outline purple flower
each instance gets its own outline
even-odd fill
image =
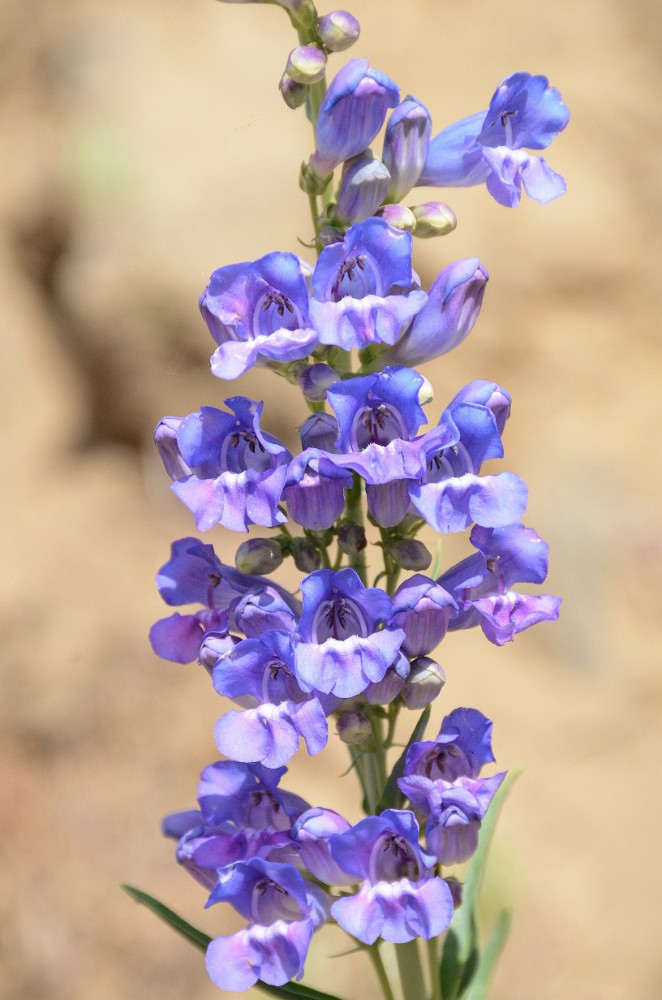
[[[352,59],[339,71],[331,82],[320,107],[316,128],[316,152],[311,159],[311,164],[317,172],[323,175],[331,172],[336,165],[366,150],[381,128],[388,109],[394,107],[399,101],[399,90],[396,84],[386,75],[370,67],[366,60]]]
[[[322,344],[336,345],[346,350],[365,347],[373,343],[393,344],[411,320],[427,301],[427,295],[420,290],[411,266],[412,238],[410,234],[393,228],[383,219],[373,217],[351,227],[341,242],[332,243],[322,251],[313,274],[310,313]]]
[[[228,711],[215,725],[215,738],[219,750],[232,759],[245,762],[260,762],[266,767],[277,768],[288,762],[298,749],[300,739],[304,739],[310,756],[320,752],[328,741],[328,728],[325,713],[318,699],[303,692],[295,677],[291,635],[287,632],[272,631],[263,633],[259,639],[248,639],[237,644],[230,654],[219,660],[212,674],[215,689],[219,694],[235,699],[246,711]]]
[[[543,159],[526,153],[523,149],[545,149],[569,121],[569,113],[556,89],[549,86],[547,77],[518,72],[503,80],[496,89],[487,111],[468,116],[445,129],[431,141],[427,160],[419,180],[420,185],[465,186],[486,182],[489,191],[498,202],[511,208],[519,203],[522,185],[529,196],[544,204],[565,192],[565,181],[549,167]]]
[[[294,850],[290,830],[296,817],[308,809],[307,803],[297,797],[277,789],[278,781],[286,769],[268,771],[260,766],[224,761],[209,766],[203,771],[198,791],[200,809],[181,812],[166,816],[162,825],[164,835],[177,839],[176,857],[179,863],[198,881],[210,890],[217,882],[217,870],[238,860],[253,856],[276,857]]]
[[[403,630],[387,625],[392,609],[391,599],[379,588],[365,588],[354,569],[347,568],[337,572],[324,569],[312,573],[302,581],[303,610],[297,633],[294,637],[294,653],[297,679],[304,690],[317,691],[343,698],[353,697],[363,692],[371,682],[381,681],[390,665],[396,660],[404,635]]]
[[[439,779],[433,780],[418,774],[398,779],[399,788],[409,799],[414,809],[426,818],[426,847],[441,864],[448,865],[460,863],[467,860],[476,850],[480,825],[494,796],[505,776],[503,772],[492,777],[475,779],[461,777],[452,783]]]
[[[471,331],[479,315],[489,274],[476,257],[456,261],[443,269],[428,290],[428,300],[399,340],[379,357],[379,363],[414,366],[429,361],[459,346]]]
[[[511,590],[513,584],[518,582],[541,583],[546,579],[549,547],[533,529],[526,528],[519,522],[502,527],[488,528],[476,526],[471,530],[470,541],[479,551],[450,569],[437,581],[457,597],[458,609],[451,617],[448,629],[455,630],[480,625],[488,640],[499,646],[512,640],[516,634],[539,622],[558,619],[561,599],[547,594],[534,596]]]
[[[211,373],[222,379],[235,379],[255,364],[285,363],[308,356],[315,347],[317,336],[308,316],[307,265],[292,253],[273,252],[256,261],[226,266],[215,271],[200,299],[201,313],[218,347],[211,359]]]
[[[317,878],[328,885],[344,885],[356,881],[340,868],[330,853],[329,840],[332,835],[346,832],[350,828],[350,824],[336,812],[318,807],[301,814],[292,828],[292,838],[299,846],[301,859],[308,870]]]
[[[518,476],[508,472],[482,477],[478,475],[484,461],[504,455],[496,418],[487,406],[472,403],[454,402],[443,413],[437,431],[446,426],[450,439],[440,443],[426,434],[423,444],[427,466],[424,478],[411,486],[409,492],[413,505],[423,518],[436,530],[445,533],[464,530],[473,522],[488,527],[504,526],[518,519],[525,510],[528,495],[526,485]]]
[[[352,473],[330,463],[326,458],[325,452],[310,447],[295,457],[288,467],[283,496],[292,520],[310,530],[323,530],[329,528],[341,515],[345,507],[345,489],[352,488]]]
[[[438,735],[435,740],[412,743],[407,752],[403,776],[421,775],[432,780],[442,779],[447,782],[452,782],[461,777],[477,778],[484,765],[495,761],[491,746],[492,722],[476,709],[468,708],[457,708],[444,718]]]
[[[176,430],[176,445],[189,474],[172,483],[172,490],[194,514],[198,530],[204,531],[217,524],[233,530],[246,531],[251,523],[274,527],[286,519],[277,509],[291,455],[277,439],[260,429],[260,417],[264,405],[241,397],[233,397],[225,401],[232,413],[208,407],[179,420]],[[167,418],[172,422],[179,418]]]
[[[392,202],[398,202],[416,185],[427,158],[431,132],[431,117],[426,107],[410,94],[390,115],[385,134],[382,158],[390,174],[391,179],[388,190],[388,199]]]
[[[211,942],[207,950],[207,969],[213,982],[224,990],[244,991],[260,980],[273,985],[282,985],[292,979],[301,977],[312,934],[326,919],[327,898],[321,890],[306,881],[293,866],[252,858],[219,870],[217,885],[209,897],[208,906],[222,901],[231,903],[237,911],[250,921],[248,928],[228,937],[219,937]]]
[[[393,596],[393,613],[391,622],[404,630],[405,640],[402,645],[403,652],[410,657],[423,656],[433,651],[444,638],[452,611],[457,609],[457,605],[453,597],[440,585],[422,574],[415,574],[400,585]]]
[[[369,150],[346,162],[344,166],[336,203],[333,214],[335,222],[343,227],[352,225],[372,216],[385,199],[389,187],[390,175],[385,165]]]
[[[378,817],[369,816],[346,832],[332,836],[329,842],[332,856],[341,869],[363,882],[357,893],[337,900],[331,905],[331,914],[343,929],[363,943],[371,945],[380,937],[394,943],[404,943],[420,936],[428,939],[437,936],[447,928],[453,915],[453,899],[445,881],[432,874],[434,859],[422,851],[418,843],[418,824],[410,811],[388,809]]]

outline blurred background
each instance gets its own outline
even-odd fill
[[[212,342],[197,312],[197,298],[213,268],[280,249],[296,250],[310,235],[306,198],[297,190],[298,165],[312,150],[307,122],[282,104],[276,85],[294,38],[285,14],[273,7],[165,0],[4,0],[1,13],[0,255],[1,395],[5,486],[2,490],[0,831],[0,996],[5,1000],[214,1000],[200,955],[118,890],[121,880],[138,884],[214,935],[237,926],[221,906],[203,912],[204,892],[173,863],[172,845],[158,833],[162,814],[194,805],[198,772],[217,756],[211,729],[222,708],[202,671],[156,660],[145,638],[151,622],[166,613],[152,583],[172,540],[195,532],[191,518],[170,492],[150,437],[161,414],[183,414],[239,393],[267,399],[266,426],[294,448],[305,412],[294,389],[258,372],[227,386],[207,372]],[[548,591],[564,596],[561,622],[534,629],[500,651],[472,632],[450,635],[439,654],[449,678],[437,713],[471,703],[493,719],[499,765],[523,771],[501,818],[482,900],[488,923],[503,903],[515,908],[512,936],[494,984],[493,1000],[651,1000],[662,997],[658,848],[662,806],[662,675],[659,668],[661,531],[659,291],[661,12],[652,0],[501,1],[353,0],[364,33],[356,48],[331,60],[333,73],[352,55],[366,57],[430,107],[436,129],[486,106],[497,83],[515,69],[547,74],[572,110],[571,124],[548,151],[548,162],[568,179],[568,195],[545,207],[526,200],[513,212],[495,204],[483,187],[445,192],[460,221],[455,234],[416,245],[415,263],[425,286],[450,259],[478,255],[492,274],[481,317],[462,348],[423,369],[436,388],[430,419],[472,378],[496,379],[515,397],[504,466],[526,477],[531,497],[526,521],[552,544]],[[286,785],[356,819],[359,802],[338,747],[314,761],[296,760]],[[370,995],[372,973],[359,957],[332,960],[347,942],[323,932],[307,969],[308,980],[352,1000]],[[216,530],[206,537],[228,563],[240,539]],[[467,551],[454,539],[443,546],[446,565]]]

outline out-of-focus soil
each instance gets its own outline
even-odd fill
[[[311,150],[306,122],[285,108],[275,87],[293,39],[286,17],[272,6],[142,0],[5,0],[1,18],[0,274],[4,487],[2,491],[0,841],[3,865],[0,905],[0,996],[5,1000],[194,1000],[215,997],[199,955],[118,890],[120,881],[138,883],[214,934],[236,926],[221,907],[202,912],[203,892],[176,867],[158,826],[163,813],[193,805],[198,772],[216,756],[211,729],[221,707],[201,670],[158,662],[147,645],[147,627],[164,612],[151,582],[173,539],[194,533],[190,518],[172,495],[151,446],[151,428],[163,413],[182,414],[237,393],[267,397],[267,426],[293,445],[304,411],[295,393],[259,372],[226,386],[208,375],[209,337],[197,313],[196,299],[213,268],[278,249],[297,249],[310,230],[296,169]],[[486,105],[497,81],[517,68],[546,73],[561,90],[574,116],[547,158],[568,180],[568,195],[545,208],[530,202],[511,212],[495,204],[483,188],[446,192],[460,220],[453,236],[416,246],[416,264],[426,285],[448,260],[477,254],[492,275],[480,322],[463,347],[424,370],[437,389],[431,420],[459,387],[476,376],[503,382],[516,400],[506,438],[507,467],[525,476],[531,488],[527,521],[552,543],[549,591],[565,597],[560,624],[538,627],[500,651],[470,632],[449,637],[439,655],[449,678],[437,712],[472,703],[494,719],[499,765],[524,769],[501,820],[483,900],[488,919],[502,902],[514,906],[514,929],[493,990],[494,1000],[649,1000],[662,997],[659,843],[662,823],[660,621],[660,337],[656,299],[660,269],[660,9],[649,0],[581,0],[556,4],[355,0],[364,35],[356,50],[429,105],[438,128]],[[313,760],[296,760],[289,786],[356,817],[356,796],[340,749]],[[329,959],[347,947],[341,937],[322,933],[308,968],[311,981],[349,998],[370,995],[371,972],[357,959]],[[238,539],[217,530],[208,537],[230,563]],[[443,545],[448,562],[464,550],[452,539]]]

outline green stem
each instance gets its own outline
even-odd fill
[[[378,946],[378,944],[369,948],[368,952],[374,966],[385,1000],[395,1000],[394,996]]]
[[[395,945],[395,947],[404,1000],[423,1000],[427,995],[422,972],[418,947],[416,938],[408,943]]]
[[[354,474],[354,480],[352,488],[347,491],[347,500],[346,511],[348,520],[358,525],[363,525],[363,519],[362,498],[363,492],[361,479],[358,474]],[[364,586],[367,586],[367,568],[365,550],[357,553],[351,558],[350,565],[358,574]]]
[[[427,950],[432,991],[430,1000],[442,1000],[440,975],[439,968],[439,938],[432,938],[427,941]]]

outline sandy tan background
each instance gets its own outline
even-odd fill
[[[151,450],[151,430],[159,416],[219,403],[234,392],[269,394],[268,427],[291,443],[304,413],[293,389],[275,397],[273,381],[254,373],[239,387],[221,384],[206,372],[211,342],[197,313],[197,297],[213,268],[277,249],[294,249],[309,232],[305,200],[296,189],[297,163],[311,151],[306,122],[283,106],[275,87],[293,38],[284,14],[268,7],[148,0],[3,0],[1,21],[0,366],[3,431],[2,574],[0,996],[5,1000],[200,1000],[216,997],[197,954],[117,890],[121,879],[140,884],[214,934],[232,926],[220,907],[203,914],[201,892],[173,863],[171,846],[158,835],[161,814],[193,804],[198,771],[216,756],[210,729],[221,707],[200,670],[157,662],[145,641],[149,623],[163,612],[151,580],[172,539],[194,532]],[[499,764],[525,769],[502,819],[484,898],[488,917],[502,901],[516,908],[512,938],[495,982],[493,1000],[651,1000],[662,997],[660,874],[662,676],[660,672],[660,377],[659,296],[661,15],[653,0],[524,1],[354,0],[364,35],[356,49],[430,106],[437,128],[486,105],[497,81],[517,68],[548,74],[572,110],[571,125],[549,152],[549,162],[568,178],[569,195],[545,208],[529,202],[509,212],[478,188],[447,194],[460,220],[453,236],[416,247],[424,284],[451,258],[478,254],[493,276],[478,327],[460,350],[425,369],[438,388],[433,418],[459,387],[474,377],[497,378],[516,400],[506,440],[507,467],[526,476],[532,493],[527,521],[552,542],[549,589],[565,598],[561,623],[536,629],[501,651],[471,633],[449,637],[441,653],[449,681],[439,710],[472,703],[494,718]],[[337,780],[344,757],[332,752],[316,762],[297,761],[290,785],[356,816],[352,779]],[[328,960],[345,945],[332,935],[319,939],[309,978],[351,1000],[372,996],[371,971],[359,982],[349,959]],[[228,562],[238,540],[216,531],[211,539]]]

